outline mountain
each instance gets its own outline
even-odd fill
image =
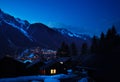
[[[91,37],[90,36],[86,34],[82,34],[74,33],[68,30],[69,29],[61,28],[53,28],[53,29],[61,34],[66,40],[70,45],[73,41],[75,44],[76,44],[78,49],[80,49],[82,44],[85,43],[87,43],[89,48],[91,44]]]
[[[76,38],[79,38],[85,40],[92,38],[88,35],[86,34],[84,34],[74,33],[64,28],[53,28],[54,30],[59,32],[60,33],[65,36],[68,36],[74,38],[72,37]]]
[[[63,39],[61,35],[57,32],[45,25],[41,23],[34,23],[36,24],[31,24],[28,30],[28,32],[33,38],[34,36],[34,41],[40,45],[41,47],[48,48],[52,48],[52,49],[57,47],[59,42],[63,41],[60,39]]]
[[[27,30],[27,28],[29,28],[30,23],[28,21],[19,19],[20,18],[15,18],[12,16],[3,12],[4,11],[0,10],[0,25],[2,21],[3,22],[4,22],[14,27],[15,28],[19,29],[25,36],[29,37],[25,30]]]
[[[57,50],[60,46],[63,41],[69,44],[71,44],[73,42],[78,46],[76,47],[80,48],[83,42],[87,42],[89,46],[90,45],[91,39],[90,37],[83,34],[72,33],[66,29],[60,29],[50,28],[47,26],[41,23],[37,23],[31,24],[27,21],[26,20],[22,20],[18,18],[16,18],[10,15],[5,13],[1,10],[0,11],[0,46],[0,54],[16,54],[12,52],[18,51],[22,49],[33,47],[37,47],[38,46],[42,48],[54,49]]]
[[[0,10],[0,52],[1,56],[3,54],[14,54],[11,52],[14,52],[14,50],[28,47],[35,45],[33,43],[32,37],[30,36],[29,35],[27,31],[27,27],[28,28],[30,24],[26,21],[18,19],[19,18],[15,18],[12,16],[7,14]]]

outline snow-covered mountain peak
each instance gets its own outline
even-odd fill
[[[21,28],[26,29],[26,27],[28,27],[30,25],[28,21],[22,20],[18,18],[16,18],[10,15],[5,13],[1,10],[0,11],[0,21],[9,22],[7,23],[12,23],[16,26]]]
[[[21,31],[25,36],[31,40],[32,40],[31,35],[30,37],[28,33],[27,32],[28,27],[29,29],[30,23],[28,21],[19,19],[20,18],[16,18],[10,15],[5,13],[1,10],[0,11],[0,26],[2,21],[3,22],[13,27],[14,28],[15,28]]]
[[[63,35],[65,35],[71,37],[75,37],[85,40],[87,40],[87,38],[91,38],[87,35],[85,34],[74,33],[64,28],[52,28],[57,31]]]
[[[73,33],[68,30],[64,28],[54,28],[54,29],[62,34],[68,34],[68,33],[72,34]]]

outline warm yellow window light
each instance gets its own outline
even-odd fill
[[[56,74],[56,69],[54,69],[54,74]]]
[[[56,69],[51,69],[51,74],[56,74]]]

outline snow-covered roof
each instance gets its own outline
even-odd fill
[[[28,68],[40,62],[42,63],[42,61],[38,59],[38,60],[35,61],[29,64],[26,68]]]
[[[65,62],[71,58],[69,57],[62,57],[58,59],[57,58],[57,62]]]

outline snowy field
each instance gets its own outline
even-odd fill
[[[73,78],[77,76],[77,75],[72,74],[68,75],[64,74],[60,74],[56,75],[50,75],[52,76],[44,75],[30,76],[25,76],[13,78],[4,78],[0,79],[0,82],[60,82],[60,79]]]

